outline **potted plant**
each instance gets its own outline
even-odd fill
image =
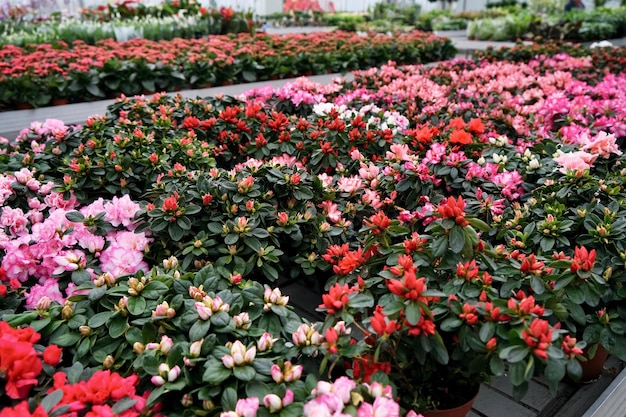
[[[546,319],[549,312],[535,302],[534,298],[520,290],[512,295],[500,296],[499,283],[490,273],[487,253],[476,231],[485,229],[484,223],[465,214],[464,199],[451,197],[441,201],[432,213],[424,234],[419,234],[409,226],[380,212],[364,220],[360,235],[360,246],[351,250],[347,245],[330,247],[324,258],[334,265],[335,279],[319,308],[328,314],[323,328],[327,343],[327,362],[329,370],[342,366],[347,374],[358,380],[377,380],[391,383],[402,407],[406,411],[426,412],[443,408],[453,408],[472,400],[478,392],[479,384],[492,375],[504,375],[507,369],[517,397],[525,393],[529,379],[535,374],[543,374],[554,390],[565,371],[565,365],[572,357],[571,349],[560,345],[560,338],[564,332],[553,327]]]

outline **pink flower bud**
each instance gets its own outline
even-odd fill
[[[170,371],[170,369],[169,365],[166,364],[168,363],[161,363],[158,368],[158,374],[164,378],[167,378]]]
[[[160,346],[160,350],[162,353],[167,355],[173,346],[174,344],[173,340],[169,337],[165,335],[163,335],[161,339]]]
[[[257,342],[257,347],[260,352],[264,352],[268,350],[273,349],[272,348],[274,344],[278,339],[274,339],[270,333],[265,332]]]
[[[263,403],[266,408],[269,409],[270,413],[273,413],[281,409],[282,409],[282,402],[279,396],[275,394],[267,394],[263,399]]]
[[[201,320],[207,320],[211,317],[212,313],[213,313],[211,309],[207,307],[201,302],[196,302],[194,305],[197,312]]]
[[[152,384],[158,387],[164,385],[166,381],[165,380],[164,378],[158,375],[154,375],[156,376],[152,376],[151,380]]]
[[[287,389],[282,401],[283,406],[286,406],[293,403],[294,399],[294,394],[292,390],[288,389]]]
[[[277,364],[273,364],[270,371],[271,376],[273,380],[277,383],[281,383],[285,380],[284,379],[283,373],[281,369]]]
[[[303,369],[303,365],[298,365],[292,366],[291,361],[286,361],[284,368],[284,378],[285,382],[292,382],[300,379],[302,375]]]
[[[235,362],[233,357],[229,355],[224,355],[221,359],[222,362],[225,367],[229,369],[233,369],[235,366]]]
[[[257,348],[254,346],[252,347],[246,351],[244,358],[244,362],[247,364],[251,363],[254,361],[256,354]]]
[[[177,365],[175,365],[168,373],[168,382],[172,382],[176,380],[180,374],[181,372],[181,368]]]
[[[201,340],[194,341],[190,346],[190,355],[193,359],[199,357],[204,339],[199,339]]]

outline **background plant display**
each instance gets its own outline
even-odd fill
[[[69,401],[73,385],[88,384],[93,371],[106,370],[111,378],[129,378],[123,407],[130,414],[146,407],[164,415],[314,415],[320,412],[372,413],[384,403],[411,415],[446,405],[435,388],[446,387],[465,391],[483,377],[508,374],[516,397],[523,396],[533,375],[543,375],[553,391],[566,374],[575,379],[582,373],[577,359],[585,346],[601,345],[624,361],[626,357],[624,293],[624,158],[620,146],[625,135],[623,94],[626,78],[616,70],[622,63],[622,50],[579,50],[581,57],[558,54],[521,64],[503,60],[454,60],[427,67],[387,65],[355,73],[355,80],[322,86],[302,78],[279,89],[261,88],[236,97],[186,99],[163,95],[118,99],[107,115],[90,117],[80,128],[49,120],[24,130],[14,143],[5,142],[0,156],[2,200],[2,319],[13,327],[31,326],[38,334],[23,351],[33,365],[8,372],[2,380],[6,410],[23,410],[29,397],[47,413]],[[323,322],[311,322],[293,312],[290,297],[279,289],[293,280],[304,280],[318,295]],[[123,398],[116,394],[99,402],[81,397],[84,413]]]
[[[238,82],[251,82],[259,80],[289,77],[296,75],[340,72],[382,64],[393,58],[405,63],[431,62],[451,57],[456,52],[450,40],[417,31],[394,36],[377,34],[362,36],[343,32],[286,35],[241,35],[237,37],[217,36],[201,39],[177,39],[157,42],[140,39],[119,43],[109,39],[92,46],[77,41],[71,46],[62,42],[20,48],[9,44],[1,49],[0,107],[13,108],[21,102],[36,106],[47,105],[51,99],[65,98],[75,102],[116,96],[122,93],[128,95],[165,90],[170,91],[184,87],[196,88]]]

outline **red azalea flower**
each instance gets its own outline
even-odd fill
[[[45,363],[51,366],[55,366],[59,364],[63,350],[56,345],[50,345],[46,347],[43,353],[43,359]]]
[[[469,133],[462,130],[455,130],[451,133],[450,138],[450,144],[459,144],[464,145],[472,143],[472,135]]]

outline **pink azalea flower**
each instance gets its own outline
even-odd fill
[[[568,170],[573,171],[577,171],[579,172],[588,169],[590,169],[597,156],[584,151],[577,151],[575,152],[563,153],[563,154],[553,159],[561,166],[560,171],[565,174]]]
[[[62,305],[64,304],[65,300],[59,288],[58,281],[55,279],[50,278],[45,280],[43,284],[36,284],[30,287],[29,291],[25,292],[25,307],[30,310],[34,310],[36,307],[38,302],[45,296],[49,298],[50,300],[55,301]]]
[[[581,142],[583,146],[582,146],[581,150],[586,151],[594,155],[600,156],[605,159],[608,159],[612,153],[618,155],[622,154],[617,144],[615,135],[601,131],[594,137],[590,139],[585,135]]]
[[[141,208],[138,204],[132,201],[128,195],[124,195],[122,198],[113,197],[112,201],[104,205],[105,213],[105,220],[111,223],[115,227],[119,226],[120,224],[132,230],[133,221],[132,221],[135,215]]]
[[[118,277],[130,274],[134,274],[141,270],[147,273],[149,269],[148,265],[143,260],[143,256],[141,252],[137,250],[131,250],[118,246],[112,245],[103,251],[100,258],[101,262],[101,268],[103,272],[110,272],[113,276]]]

